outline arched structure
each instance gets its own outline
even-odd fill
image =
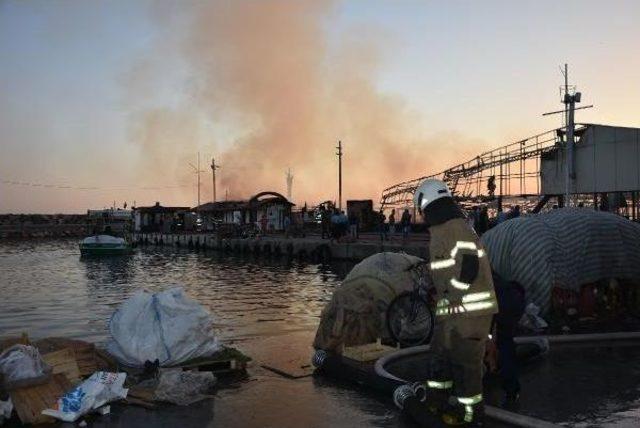
[[[259,193],[255,195],[249,200],[249,204],[263,203],[268,201],[273,202],[277,201],[290,203],[288,199],[279,193],[271,191],[265,191]],[[268,198],[263,198],[267,196],[271,196]]]

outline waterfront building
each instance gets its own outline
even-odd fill
[[[147,207],[140,207],[134,208],[134,230],[137,232],[160,232],[167,233],[193,229],[193,225],[196,221],[192,217],[190,207],[169,207],[163,206],[157,201],[155,205]]]
[[[267,220],[267,226],[268,230],[280,231],[284,229],[284,218],[292,215],[292,208],[295,204],[291,203],[287,198],[277,192],[265,191],[257,194],[247,200],[225,201],[207,203],[193,208],[201,217],[205,225],[216,224],[226,224],[245,225],[258,223],[264,216]]]

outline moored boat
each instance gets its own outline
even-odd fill
[[[130,243],[123,238],[116,237],[108,235],[93,235],[95,236],[90,236],[82,240],[79,245],[81,254],[82,256],[99,255],[124,255],[129,254],[133,251]]]

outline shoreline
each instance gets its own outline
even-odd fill
[[[140,246],[152,245],[194,249],[210,249],[221,252],[239,254],[249,254],[269,256],[295,258],[302,260],[324,261],[339,260],[360,261],[372,255],[382,252],[401,252],[423,258],[428,258],[428,246],[424,241],[401,243],[391,241],[377,242],[358,241],[352,242],[337,242],[330,240],[311,237],[301,238],[290,238],[274,236],[270,236],[255,238],[218,238],[214,233],[190,233],[182,234],[154,232],[150,233],[133,233],[133,242]]]

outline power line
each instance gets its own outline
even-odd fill
[[[190,187],[190,185],[157,186],[121,186],[111,187],[89,186],[74,186],[37,182],[4,179],[0,179],[0,184],[14,186],[31,187],[51,189],[64,190],[95,191],[111,191],[136,189],[141,190],[164,190],[184,188]]]

